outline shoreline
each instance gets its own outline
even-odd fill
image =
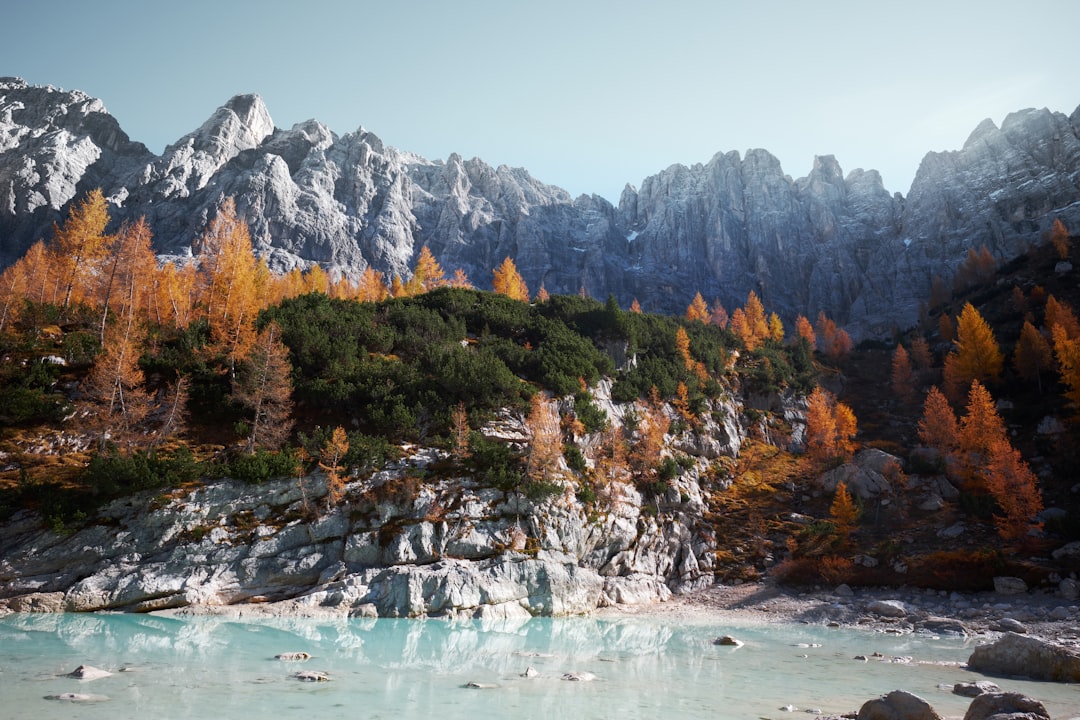
[[[1004,594],[991,591],[964,593],[906,588],[871,587],[797,590],[767,580],[736,585],[715,585],[662,602],[636,605],[617,605],[597,609],[591,616],[606,619],[647,617],[677,621],[700,620],[732,620],[754,623],[804,623],[856,628],[900,634],[915,632],[994,638],[1006,632],[1016,632],[1080,648],[1080,607],[1077,600],[1035,591],[1018,594]]]

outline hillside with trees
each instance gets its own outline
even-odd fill
[[[752,292],[740,308],[692,297],[682,318],[647,314],[638,306],[529,289],[508,256],[492,272],[493,292],[476,290],[462,271],[447,273],[426,247],[419,251],[411,277],[385,278],[370,268],[356,279],[329,275],[317,265],[276,275],[254,254],[247,227],[227,200],[187,261],[157,262],[145,222],[129,222],[112,231],[103,195],[94,191],[73,206],[66,220],[0,277],[0,519],[29,508],[60,534],[94,520],[95,509],[110,500],[140,491],[166,492],[226,476],[254,483],[321,472],[328,480],[327,505],[349,503],[347,480],[376,472],[408,447],[432,447],[446,456],[445,473],[465,473],[483,485],[541,501],[569,492],[602,514],[616,484],[630,484],[652,501],[658,517],[674,478],[691,470],[706,481],[721,579],[753,579],[767,572],[793,583],[908,584],[977,589],[1005,567],[1035,584],[1074,570],[1048,561],[1051,550],[1079,538],[1080,498],[1074,476],[1080,390],[1080,329],[1069,232],[1062,225],[1040,246],[1000,269],[987,252],[972,252],[949,286],[939,278],[917,328],[859,346],[828,316],[793,318],[789,327]],[[725,424],[738,429],[724,453],[693,450]]]

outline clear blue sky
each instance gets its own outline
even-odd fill
[[[776,155],[792,178],[806,175],[816,154],[835,154],[845,172],[858,167],[881,170],[887,189],[906,192],[925,151],[959,149],[973,128],[987,116],[999,124],[1011,110],[1040,106],[1070,114],[1080,103],[1080,59],[1069,39],[1080,24],[1080,3],[1072,0],[879,2],[676,0],[550,0],[530,3],[513,0],[176,1],[11,2],[1,16],[0,73],[100,97],[131,137],[156,152],[198,126],[235,93],[259,93],[279,128],[315,117],[340,135],[364,127],[395,147],[439,160],[454,152],[491,163],[525,167],[538,179],[578,193],[597,193],[616,203],[622,188],[675,163],[705,162],[717,152],[762,147]]]

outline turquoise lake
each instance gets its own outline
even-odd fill
[[[123,614],[11,615],[0,617],[0,718],[57,718],[234,718],[381,718],[397,720],[416,718],[547,718],[806,718],[805,709],[834,713],[856,710],[866,700],[900,687],[924,697],[944,716],[961,717],[970,700],[952,695],[944,685],[987,678],[959,667],[979,641],[877,633],[803,625],[750,625],[684,622],[646,618],[608,620],[580,618],[496,622],[427,620],[181,618]],[[1022,691],[1044,702],[1055,719],[1080,710],[1080,686],[994,679],[1005,689]],[[115,674],[91,682],[64,677],[82,663],[111,671]],[[107,698],[91,704],[45,699],[63,693],[83,693]],[[299,670],[325,671],[330,681],[306,684],[291,676]],[[313,655],[307,662],[281,662],[273,656],[297,650]],[[745,644],[738,648],[713,645],[714,637],[730,633]],[[576,672],[596,675],[593,682],[566,681],[562,675]],[[885,660],[856,661],[853,656],[878,652]],[[521,677],[530,666],[539,673],[535,678]],[[495,687],[467,688],[469,682]]]

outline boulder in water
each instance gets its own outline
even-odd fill
[[[309,660],[311,656],[308,652],[299,651],[297,652],[289,652],[281,653],[275,656],[275,659],[282,661],[296,662]]]
[[[977,647],[968,659],[968,669],[992,675],[1028,677],[1037,680],[1073,683],[1080,682],[1080,652],[1051,642],[1010,632],[1005,634],[994,643]]]
[[[1009,692],[997,692],[979,695],[972,702],[964,716],[964,720],[1050,720],[1050,717],[1042,703],[1021,693]]]
[[[894,690],[886,695],[866,702],[860,709],[857,716],[857,720],[942,720],[940,715],[933,709],[927,701],[913,694],[903,690]]]

